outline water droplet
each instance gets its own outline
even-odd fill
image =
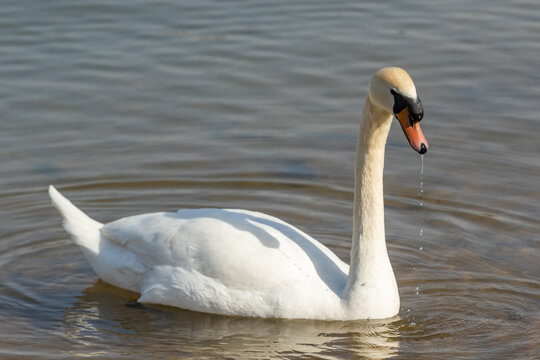
[[[419,287],[417,286],[415,290],[416,290],[415,293],[417,296],[419,293]]]
[[[424,205],[423,196],[424,189],[423,188],[423,154],[421,157],[421,166],[420,173],[418,194],[417,199],[417,203],[420,208]],[[418,229],[419,241],[418,248],[421,252],[423,249],[421,242],[423,235],[423,226],[421,217],[419,217],[419,223],[418,221],[419,231]],[[416,294],[418,294],[418,287],[416,290]]]
[[[411,322],[409,325],[412,327],[416,326],[416,323],[415,322]]]

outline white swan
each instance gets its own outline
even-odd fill
[[[110,284],[140,293],[140,302],[169,305],[196,311],[227,315],[275,318],[300,318],[330,320],[343,320],[392,317],[397,314],[400,306],[398,289],[386,248],[384,224],[383,175],[385,144],[394,114],[398,119],[411,146],[422,155],[429,147],[418,125],[424,112],[412,80],[404,70],[399,68],[383,68],[376,73],[370,81],[357,143],[354,207],[354,223],[350,268],[325,246],[300,230],[275,217],[253,211],[226,209],[184,209],[174,213],[153,213],[124,218],[104,225],[91,219],[60,194],[54,187],[49,186],[49,195],[64,219],[64,227],[82,251],[99,277]]]

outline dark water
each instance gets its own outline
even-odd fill
[[[536,1],[400,1],[222,2],[200,1],[0,1],[0,324],[0,358],[148,357],[348,359],[540,359],[540,225],[540,124],[538,102],[540,95],[540,4]],[[421,162],[395,124],[389,136],[385,173],[386,229],[390,255],[400,288],[402,307],[399,317],[379,322],[329,322],[244,319],[200,314],[171,308],[126,306],[138,296],[101,283],[61,227],[59,216],[49,203],[45,188],[52,183],[95,219],[105,222],[136,213],[197,207],[235,207],[261,211],[280,217],[312,234],[347,261],[350,244],[354,150],[366,85],[373,72],[386,65],[401,65],[411,73],[425,107],[424,131],[431,145],[420,176]]]

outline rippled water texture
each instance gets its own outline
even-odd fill
[[[224,2],[196,1],[2,1],[0,5],[0,309],[0,358],[149,357],[237,358],[496,359],[528,359],[540,357],[540,268],[539,263],[540,173],[539,110],[540,6],[538,1],[396,1]],[[386,228],[389,251],[400,289],[402,306],[399,317],[379,322],[326,322],[267,320],[220,317],[163,307],[135,306],[136,295],[101,283],[61,227],[60,218],[47,199],[46,186],[52,183],[95,219],[104,222],[143,212],[212,206],[247,208],[278,216],[317,237],[347,262],[350,248],[354,149],[367,82],[375,70],[386,65],[402,65],[412,74],[426,111],[422,127],[431,144],[420,175],[421,162],[394,124],[388,140],[385,174]]]

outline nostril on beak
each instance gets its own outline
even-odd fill
[[[427,148],[425,144],[423,143],[422,142],[419,153],[422,154],[423,154],[427,152]]]

